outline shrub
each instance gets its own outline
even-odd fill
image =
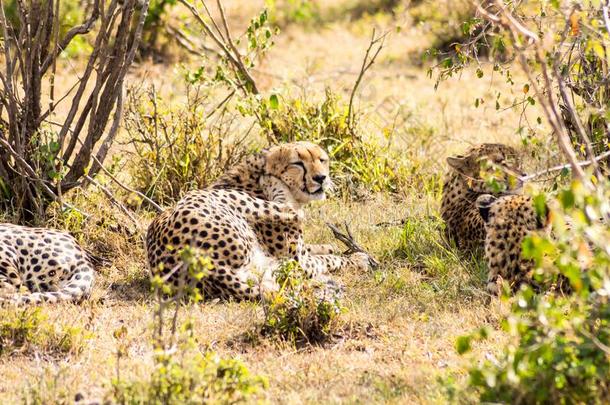
[[[209,124],[205,118],[203,88],[198,85],[187,85],[187,102],[181,105],[165,103],[152,88],[145,94],[132,89],[129,97],[125,120],[125,127],[135,151],[128,162],[128,170],[135,188],[160,204],[168,204],[176,201],[187,191],[207,186],[218,176],[241,160],[248,150],[245,136],[230,136],[232,121],[228,116],[213,125]]]
[[[307,277],[302,268],[294,261],[289,261],[282,264],[276,271],[275,275],[280,288],[279,292],[272,294],[265,299],[264,304],[265,318],[261,331],[263,335],[276,337],[295,345],[322,343],[328,340],[337,329],[340,324],[339,315],[345,310],[338,298],[336,291],[332,291],[333,286],[320,283]]]
[[[2,87],[3,113],[0,122],[0,139],[2,158],[0,162],[0,204],[3,209],[14,212],[19,222],[30,224],[46,217],[46,208],[54,201],[68,207],[61,197],[84,182],[88,176],[95,177],[105,159],[119,127],[123,83],[140,38],[138,28],[143,21],[146,10],[134,14],[135,0],[127,0],[124,7],[115,2],[102,12],[100,1],[80,16],[81,8],[73,2],[35,0],[30,2],[15,1],[17,22],[22,29],[17,29],[4,18],[0,19],[4,38],[3,47],[7,57],[2,61],[6,74],[3,81],[11,84]],[[78,80],[73,80],[64,93],[55,86],[57,60],[63,52],[69,52],[72,45],[81,46],[95,26],[92,39],[95,45],[86,51],[86,63],[71,65]],[[76,12],[77,17],[69,18],[61,13],[67,10]],[[65,114],[55,117],[59,103]],[[114,55],[110,59],[103,55]]]
[[[255,106],[256,115],[263,118],[261,125],[266,136],[274,142],[291,142],[305,140],[315,142],[327,150],[331,158],[331,174],[340,192],[351,195],[362,196],[372,192],[386,191],[393,192],[398,191],[401,179],[406,170],[399,156],[391,151],[388,145],[384,145],[373,139],[365,139],[360,133],[358,122],[354,122],[353,129],[348,126],[348,108],[335,93],[327,89],[324,100],[318,104],[302,99],[281,100],[277,95],[273,95],[267,100],[263,100]]]
[[[529,288],[523,288],[515,298],[510,314],[503,323],[503,329],[510,335],[510,342],[501,350],[496,361],[486,360],[470,369],[469,389],[482,401],[520,403],[605,403],[610,393],[610,271],[610,253],[608,249],[610,208],[608,201],[610,197],[610,186],[606,184],[593,191],[587,190],[578,182],[560,192],[557,199],[558,208],[552,212],[553,237],[533,236],[524,242],[523,254],[537,263],[537,276],[560,274],[569,280],[573,293],[567,297],[556,294],[537,295]],[[458,339],[458,352],[467,352],[472,340],[487,337],[487,331],[483,330]]]
[[[292,24],[309,25],[320,21],[320,6],[317,1],[303,0],[266,0],[264,5],[269,9],[270,21],[275,25],[282,27]]]
[[[16,309],[10,308],[0,308],[0,355],[33,354],[41,354],[51,356],[64,356],[70,354],[77,354],[81,352],[87,337],[80,328],[72,327],[66,327],[62,325],[49,323],[48,318],[39,308]]]
[[[246,367],[240,361],[231,359],[223,359],[214,353],[208,352],[204,354],[194,351],[190,351],[179,356],[157,353],[155,366],[149,380],[125,382],[117,379],[112,381],[113,396],[112,400],[119,404],[161,404],[165,405],[180,404],[199,404],[208,403],[231,404],[247,402],[262,389],[268,385],[266,379],[258,376],[252,376]]]

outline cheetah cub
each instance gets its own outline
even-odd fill
[[[346,257],[332,254],[333,249],[327,245],[305,245],[303,241],[303,206],[312,201],[325,199],[326,190],[331,184],[329,176],[329,157],[323,149],[313,143],[297,142],[272,147],[247,159],[223,175],[207,189],[190,192],[181,199],[174,208],[167,210],[154,219],[148,229],[146,242],[149,267],[152,274],[163,276],[177,288],[184,276],[175,271],[181,263],[179,252],[183,247],[191,246],[199,249],[210,257],[213,267],[198,285],[208,297],[241,300],[254,300],[260,298],[262,292],[279,290],[273,272],[283,260],[294,259],[300,264],[309,277],[332,284],[328,273],[346,268],[367,269],[369,265],[368,256],[359,252]]]
[[[94,271],[89,254],[80,247],[72,236],[64,232],[41,228],[33,228],[3,223],[0,227],[0,304],[15,304],[19,305],[32,303],[68,301],[78,301],[89,296],[94,280]],[[20,290],[27,289],[25,293]]]

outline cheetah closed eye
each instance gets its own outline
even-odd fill
[[[272,273],[282,260],[295,259],[310,277],[329,282],[329,272],[350,267],[360,269],[368,267],[368,262],[356,254],[345,257],[332,254],[332,248],[327,245],[306,246],[303,242],[302,207],[311,201],[324,199],[331,182],[329,176],[329,156],[319,146],[305,141],[276,146],[250,157],[223,175],[210,188],[190,192],[181,199],[174,208],[166,211],[153,220],[147,232],[147,253],[151,273],[166,276],[175,287],[179,286],[182,275],[171,272],[180,262],[179,251],[186,246],[197,247],[210,257],[213,267],[199,285],[208,297],[243,299],[259,299],[261,292],[279,289]]]

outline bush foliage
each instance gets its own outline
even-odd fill
[[[327,341],[338,328],[340,324],[339,315],[345,310],[340,301],[334,285],[328,285],[308,278],[301,267],[294,260],[282,264],[276,271],[276,279],[280,287],[279,292],[270,294],[264,302],[265,319],[261,330],[263,335],[274,336],[294,345],[311,344],[318,344]]]
[[[537,295],[529,288],[523,288],[515,298],[509,316],[503,322],[503,328],[512,339],[495,360],[487,360],[471,368],[469,385],[481,401],[520,403],[604,403],[610,394],[610,274],[610,251],[607,244],[610,239],[610,204],[610,188],[607,183],[594,192],[588,191],[578,182],[558,193],[556,209],[552,212],[553,236],[534,235],[524,241],[523,254],[536,262],[538,278],[548,274],[555,276],[560,275],[569,280],[572,294],[567,296],[556,294]],[[458,351],[466,353],[472,340],[487,337],[488,331],[481,331],[458,339]]]
[[[79,327],[67,327],[50,323],[47,315],[42,312],[41,308],[16,309],[12,308],[0,308],[0,355],[12,355],[23,354],[28,355],[63,356],[80,353],[84,346],[87,336]]]
[[[204,188],[212,182],[221,174],[241,160],[249,150],[244,136],[231,136],[232,122],[230,117],[211,124],[206,118],[204,89],[196,85],[187,87],[187,101],[182,104],[165,102],[152,88],[144,94],[134,89],[129,99],[125,120],[125,127],[135,151],[128,162],[128,168],[134,187],[160,204],[169,204],[178,200],[184,193],[194,189]]]

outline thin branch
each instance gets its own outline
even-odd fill
[[[562,165],[558,165],[545,170],[528,175],[519,177],[519,180],[526,182],[536,178],[562,170],[571,168],[571,164],[564,164]],[[595,159],[585,161],[581,162],[577,162],[579,167],[585,167],[591,165],[609,157],[610,157],[610,150],[595,157]]]
[[[102,190],[102,191],[107,197],[113,205],[117,206],[138,228],[141,228],[141,224],[126,207],[117,200],[112,193],[112,192],[88,175],[84,175],[83,177],[90,182]]]
[[[365,74],[371,67],[374,63],[377,57],[383,48],[386,36],[388,35],[388,31],[379,37],[375,37],[376,30],[373,29],[370,42],[364,56],[360,70],[350,95],[347,120],[348,120],[348,127],[353,134],[354,115],[353,106],[355,95]],[[376,45],[377,47],[373,52],[373,49]]]
[[[64,50],[76,36],[85,34],[89,32],[99,17],[100,13],[100,0],[95,0],[93,7],[92,13],[88,19],[84,23],[69,30],[59,44],[53,47],[53,52],[48,55],[42,64],[41,71],[43,75],[52,63],[53,64],[60,52]]]
[[[95,156],[92,156],[93,160],[98,164],[102,172],[104,173],[121,188],[128,192],[133,193],[137,195],[144,200],[149,204],[159,213],[164,212],[163,208],[144,194],[138,191],[127,186],[117,179],[111,172],[107,170]]]
[[[245,65],[241,60],[241,56],[239,52],[235,52],[233,49],[229,49],[230,45],[226,44],[232,42],[232,40],[225,41],[223,37],[219,37],[220,31],[219,34],[215,33],[207,22],[203,18],[194,5],[186,0],[179,0],[182,4],[186,6],[201,25],[205,33],[209,35],[227,58],[231,65],[239,72],[246,83],[246,93],[260,94],[254,79]],[[221,8],[221,16],[224,16],[224,12]],[[202,1],[205,7],[205,0]]]

